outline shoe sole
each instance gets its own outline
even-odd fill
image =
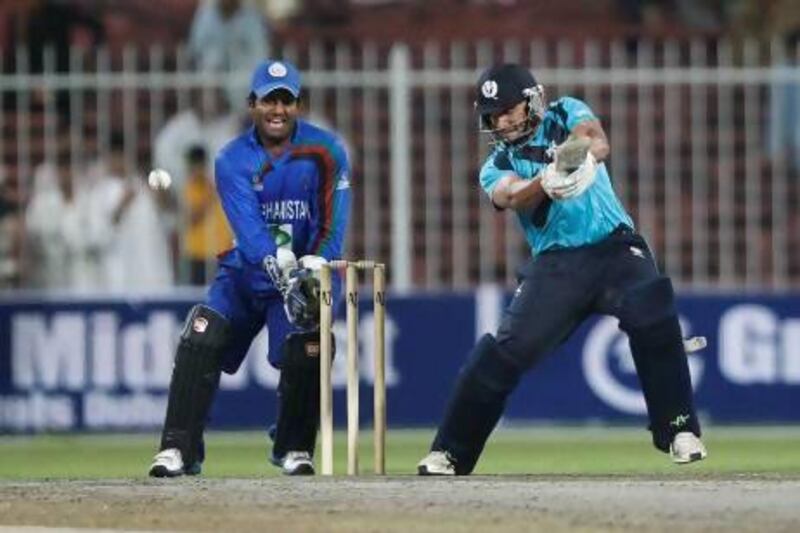
[[[163,478],[170,478],[177,477],[183,475],[183,471],[176,471],[170,470],[162,465],[157,465],[150,468],[149,475],[150,477]]]
[[[433,472],[429,471],[427,467],[423,465],[419,465],[417,469],[418,476],[432,476],[430,477],[436,476],[441,477],[454,475],[455,474]]]
[[[673,458],[673,462],[677,464],[688,464],[702,460],[706,458],[706,455],[700,452],[690,454],[688,458]]]
[[[291,471],[284,471],[284,474],[290,476],[305,476],[314,475],[314,469],[312,465],[308,464],[302,464],[297,467]]]

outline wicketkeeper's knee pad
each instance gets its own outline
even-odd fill
[[[181,450],[185,464],[190,465],[202,459],[201,444],[202,434],[219,381],[221,356],[230,338],[230,325],[227,319],[210,307],[203,305],[197,305],[191,309],[181,335],[175,359],[169,392],[167,411],[161,443],[161,449],[176,448]]]
[[[289,451],[306,451],[313,454],[319,420],[320,392],[320,352],[319,332],[304,332],[289,334],[283,344],[284,353],[278,389],[279,399],[278,417],[273,447],[273,457],[281,458]]]

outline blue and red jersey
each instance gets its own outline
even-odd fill
[[[307,255],[319,255],[331,260],[341,256],[349,214],[350,201],[350,167],[343,141],[335,134],[299,118],[289,146],[278,158],[272,156],[262,147],[254,126],[227,144],[218,154],[215,164],[217,191],[235,237],[235,248],[221,256],[220,265],[245,269],[252,288],[271,288],[272,284],[262,267],[266,255],[274,255],[278,247],[289,247],[298,258]]]

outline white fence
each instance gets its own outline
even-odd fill
[[[472,108],[472,87],[481,66],[504,59],[530,65],[551,99],[568,93],[585,99],[602,119],[612,146],[610,165],[615,186],[666,270],[680,286],[698,288],[785,289],[800,286],[800,217],[797,213],[800,99],[800,73],[795,56],[779,44],[707,42],[621,44],[494,43],[382,47],[341,45],[282,49],[283,56],[300,64],[308,91],[309,113],[337,128],[350,141],[354,175],[354,205],[347,253],[388,261],[390,281],[395,290],[466,288],[477,282],[513,283],[515,269],[529,252],[510,214],[496,213],[480,192],[476,172],[489,147],[478,135]],[[155,48],[144,54],[128,49],[118,61],[103,50],[73,53],[70,73],[53,73],[51,56],[45,56],[45,73],[27,74],[25,51],[18,51],[16,72],[0,77],[0,91],[6,103],[0,110],[0,151],[10,172],[26,188],[35,163],[54,155],[58,99],[45,97],[37,111],[36,95],[61,93],[67,105],[72,162],[76,172],[94,155],[105,152],[112,129],[124,130],[128,161],[145,171],[150,165],[150,143],[169,116],[190,105],[192,89],[211,91],[231,82],[241,85],[244,104],[249,73],[227,76],[193,73],[181,52],[172,57]]]

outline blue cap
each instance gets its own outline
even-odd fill
[[[258,65],[253,73],[251,83],[251,92],[253,92],[258,100],[276,89],[284,89],[289,91],[295,98],[299,97],[301,85],[299,72],[294,65],[287,61],[267,60]]]

